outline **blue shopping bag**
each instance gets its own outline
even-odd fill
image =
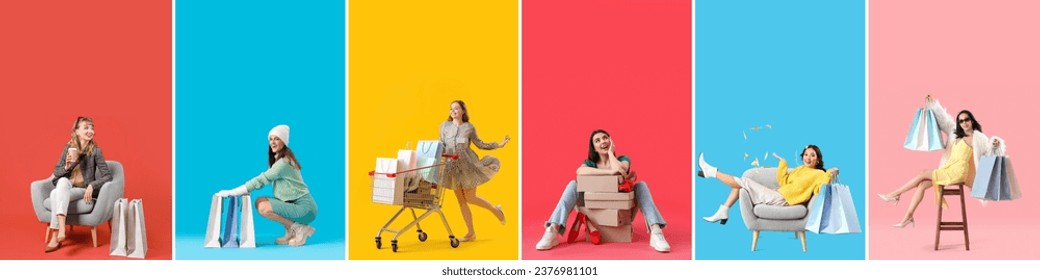
[[[828,202],[829,201],[830,191],[829,185],[822,186],[817,198],[813,203],[805,229],[818,234],[823,227],[822,221],[823,221],[822,217],[829,214],[828,208],[830,206]]]
[[[915,117],[910,130],[904,142],[904,148],[917,151],[931,151],[944,149],[940,131],[936,118],[933,112],[925,108],[919,108],[915,114]]]
[[[424,141],[419,141],[415,151],[417,160],[417,167],[420,168],[433,166],[439,164],[444,150],[443,144],[438,140],[422,140]],[[419,173],[425,181],[436,184],[439,179],[439,174],[436,167],[420,169]]]
[[[238,237],[238,227],[241,208],[240,204],[241,196],[232,196],[226,198],[227,204],[223,209],[226,218],[222,229],[221,248],[236,248],[239,246]]]
[[[821,187],[820,196],[816,201],[806,226],[806,229],[815,233],[836,234],[841,234],[860,233],[861,230],[851,193],[848,186],[839,182],[835,182]]]
[[[1004,156],[983,156],[980,160],[979,165],[976,169],[976,176],[972,188],[971,196],[977,198],[988,200],[1013,200],[1021,197],[1021,193],[1019,187],[1018,182],[1013,170],[1010,159]]]

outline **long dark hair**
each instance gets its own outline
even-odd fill
[[[826,171],[824,167],[824,165],[823,156],[821,151],[818,146],[810,144],[806,146],[800,155],[804,157],[806,151],[810,149],[814,150],[818,158],[818,162],[813,168]]]
[[[589,160],[597,164],[600,160],[600,156],[598,152],[596,152],[595,147],[593,143],[593,137],[597,134],[601,133],[606,135],[606,136],[610,137],[609,133],[602,129],[598,129],[593,131],[589,138],[588,159]]]
[[[463,112],[463,114],[461,118],[462,122],[465,123],[469,121],[468,110],[463,100],[455,100],[451,102],[454,103],[458,103],[460,106]],[[450,114],[449,115],[446,121],[451,121],[453,120]]]
[[[273,166],[276,161],[281,158],[285,158],[291,166],[295,167],[298,170],[302,170],[302,167],[299,163],[297,159],[291,149],[286,145],[285,145],[280,151],[276,153],[268,146],[269,167]]]
[[[957,139],[967,136],[966,133],[960,125],[960,115],[963,114],[967,115],[968,119],[972,122],[973,128],[976,131],[982,132],[981,126],[970,111],[966,110],[961,110],[956,116],[955,134]]]

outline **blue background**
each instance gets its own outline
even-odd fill
[[[807,232],[808,251],[803,254],[799,240],[790,232],[761,232],[757,252],[751,252],[752,232],[743,224],[738,203],[730,208],[728,225],[706,222],[701,217],[713,215],[731,189],[716,179],[695,178],[695,259],[864,259],[865,255],[865,134],[865,3],[860,1],[698,1],[696,8],[696,35],[695,154],[705,153],[706,160],[728,174],[739,176],[747,169],[754,158],[775,152],[794,166],[801,165],[800,152],[807,144],[815,144],[821,147],[826,167],[839,167],[841,181],[850,186],[864,233],[848,235],[820,235]],[[778,163],[771,157],[761,165],[776,167]],[[771,124],[773,128],[753,131],[749,128]],[[744,140],[742,130],[747,132],[749,140]],[[751,158],[742,159],[746,151]]]
[[[176,259],[345,259],[345,195],[344,118],[345,114],[344,3],[340,1],[296,2],[267,1],[177,1],[176,12]],[[302,175],[316,201],[319,211],[313,226],[317,230],[304,246],[298,248],[274,244],[274,239],[283,235],[283,226],[254,213],[258,247],[254,249],[206,249],[202,244],[212,194],[220,190],[237,187],[267,169],[267,132],[277,124],[287,124],[291,127],[289,144],[302,165]],[[269,185],[252,193],[254,199],[273,194]]]

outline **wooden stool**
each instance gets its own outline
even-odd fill
[[[961,207],[961,221],[942,221],[942,215],[943,211],[942,202],[938,203],[938,214],[936,232],[935,245],[934,249],[938,251],[941,231],[964,231],[965,250],[970,250],[969,242],[967,217],[964,196],[964,184],[954,184],[947,186],[940,186],[942,197],[949,196],[959,196]]]

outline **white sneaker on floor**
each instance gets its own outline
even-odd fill
[[[291,246],[300,246],[305,244],[307,239],[315,232],[314,228],[308,225],[306,225],[295,223],[292,227],[294,237],[287,242]]]
[[[548,250],[554,247],[560,243],[557,236],[557,232],[555,231],[553,226],[548,226],[543,236],[536,245],[536,250]]]
[[[294,227],[290,226],[290,228],[287,228],[286,231],[285,235],[282,237],[276,238],[275,243],[280,245],[284,245],[289,244],[289,241],[293,239],[294,235],[295,232]]]
[[[657,252],[670,252],[670,246],[666,240],[664,236],[662,231],[658,230],[651,231],[650,242],[650,246],[654,248]]]

